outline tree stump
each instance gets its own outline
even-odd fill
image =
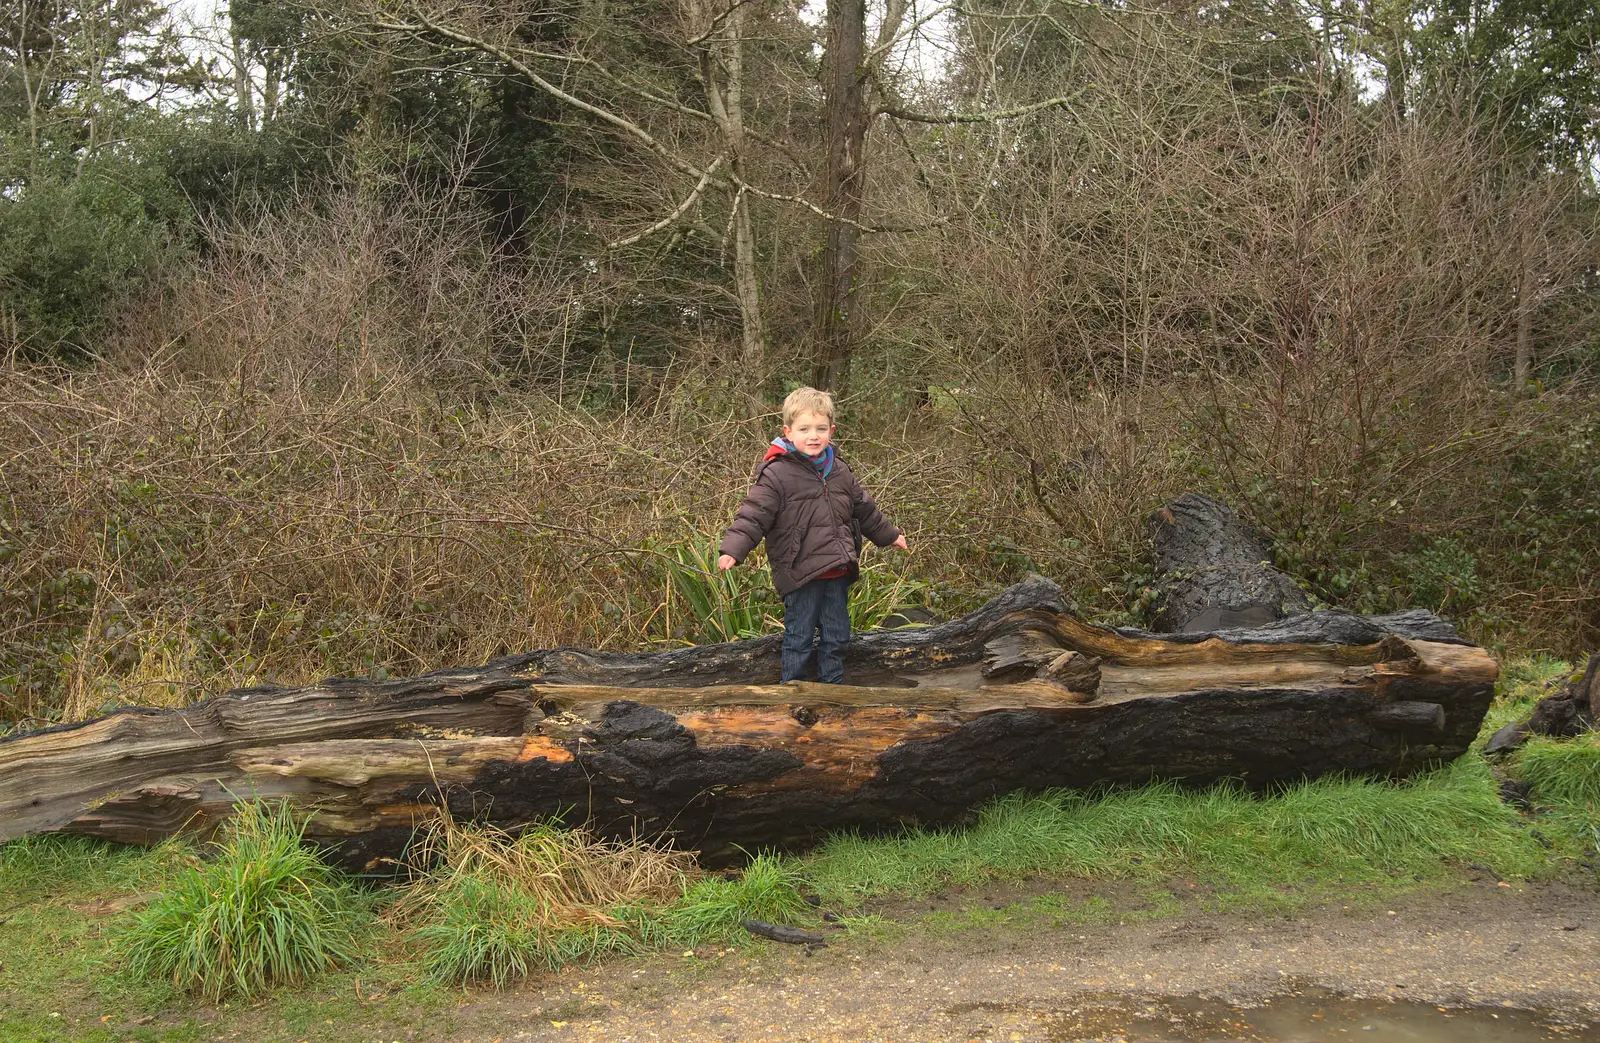
[[[1148,523],[1155,546],[1158,597],[1153,606],[1152,623],[1158,630],[1170,632],[1204,632],[1266,623],[1311,610],[1310,600],[1289,577],[1271,565],[1272,548],[1257,530],[1241,521],[1230,508],[1202,494],[1186,493],[1151,514]]]

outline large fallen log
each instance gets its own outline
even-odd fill
[[[309,815],[309,833],[348,867],[381,871],[438,808],[511,827],[550,816],[588,822],[605,834],[667,836],[715,861],[758,847],[803,845],[827,831],[955,822],[984,799],[1018,788],[1087,787],[1165,778],[1201,783],[1232,777],[1256,787],[1331,772],[1397,776],[1465,752],[1489,704],[1497,665],[1425,611],[1376,618],[1318,611],[1251,629],[1162,636],[1085,624],[1067,612],[1055,584],[1033,577],[962,619],[927,628],[860,634],[846,652],[848,686],[778,683],[778,637],[649,654],[609,654],[559,648],[389,683],[334,679],[299,689],[241,689],[177,712],[134,710],[0,741],[0,840],[39,831],[65,831],[140,843],[217,825],[241,798],[286,798]]]

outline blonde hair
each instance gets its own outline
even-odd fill
[[[800,414],[810,412],[822,414],[832,425],[835,415],[835,408],[831,394],[808,386],[803,386],[789,393],[784,400],[782,412],[784,426],[790,426]]]

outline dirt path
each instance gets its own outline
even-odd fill
[[[604,1040],[608,1043],[665,1040],[950,1041],[991,1040],[1009,1043],[1128,1038],[1112,1016],[1085,1020],[1086,1007],[1166,1017],[1226,1018],[1224,1004],[1190,1000],[1165,1004],[1162,998],[1199,997],[1243,1005],[1310,989],[1378,999],[1536,1010],[1546,1038],[1600,1039],[1592,1025],[1600,1021],[1600,894],[1558,885],[1510,888],[1486,880],[1445,893],[1417,894],[1362,908],[1321,907],[1291,918],[1231,914],[1077,924],[1017,911],[1016,895],[968,894],[955,922],[976,925],[952,930],[947,914],[890,939],[848,938],[811,955],[791,946],[765,945],[748,953],[699,952],[564,972],[539,985],[497,996],[481,994],[455,1014],[445,1037],[457,1043],[523,1040]]]

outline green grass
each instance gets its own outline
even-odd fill
[[[694,879],[693,864],[684,854],[648,844],[603,841],[583,831],[539,825],[516,837],[488,828],[446,822],[421,848],[425,869],[396,907],[396,919],[409,924],[409,938],[429,979],[449,986],[480,982],[500,988],[538,971],[620,955],[641,955],[667,946],[731,941],[743,936],[742,923],[748,918],[788,923],[814,914],[801,897],[797,862],[769,855],[756,856],[739,874]]]
[[[758,565],[748,561],[727,572],[717,569],[718,541],[714,536],[697,536],[671,546],[664,553],[669,589],[664,608],[669,631],[692,643],[718,642],[757,637],[782,629],[783,602],[772,586],[770,568],[763,558]],[[854,632],[878,627],[888,616],[919,601],[928,585],[912,575],[908,562],[896,553],[894,557],[873,557],[861,565],[858,579],[849,590],[849,611]]]
[[[929,585],[914,577],[908,559],[898,551],[880,551],[861,564],[858,580],[850,587],[849,604],[852,630],[857,632],[877,628],[889,616],[903,609],[920,603]]]
[[[0,846],[0,899],[23,906],[33,904],[25,899],[69,889],[109,895],[136,893],[162,886],[193,857],[187,845],[175,840],[149,849],[110,847],[104,842],[80,836],[53,834],[18,838]]]
[[[571,962],[588,962],[607,955],[641,955],[653,947],[645,937],[636,936],[634,924],[617,916],[614,923],[590,919],[574,926],[553,928],[542,926],[544,910],[537,894],[496,881],[465,875],[444,886],[431,900],[433,911],[430,920],[414,932],[411,938],[424,949],[423,967],[432,980],[453,985],[484,981],[499,989],[538,970],[553,970]]]
[[[802,862],[769,854],[761,854],[752,859],[738,876],[705,878],[691,886],[679,901],[663,912],[662,918],[668,934],[675,943],[686,945],[729,941],[741,936],[743,921],[747,919],[790,924],[815,915],[802,896]]]
[[[748,562],[727,571],[718,569],[718,540],[713,536],[697,536],[669,548],[666,553],[667,571],[673,598],[667,604],[676,617],[669,619],[670,630],[692,643],[722,642],[761,636],[781,628],[782,603],[771,584],[770,570],[764,561],[758,566]]]
[[[639,955],[667,943],[659,912],[683,894],[695,866],[687,854],[647,843],[603,840],[584,830],[541,824],[514,835],[496,829],[441,819],[416,847],[417,876],[393,910],[392,919],[403,925],[429,979],[450,986],[482,981],[499,988],[538,971],[615,955]]]
[[[192,866],[144,909],[134,914],[122,943],[129,973],[137,977],[170,980],[176,988],[198,992],[216,1002],[230,995],[252,996],[280,983],[298,983],[356,958],[362,929],[370,919],[368,903],[347,879],[331,870],[302,845],[303,827],[295,823],[286,806],[252,802],[239,805],[214,859]]]
[[[1503,726],[1527,716],[1537,701],[1550,691],[1552,685],[1565,679],[1570,674],[1570,665],[1564,661],[1541,655],[1514,661],[1503,668],[1496,688],[1497,694],[1487,713],[1472,747],[1474,753],[1479,752],[1490,737]]]
[[[391,913],[371,931],[354,930],[337,949],[349,968],[320,971],[314,987],[268,992],[259,1009],[211,1006],[200,1000],[206,957],[144,969],[156,979],[119,972],[135,922],[160,924],[158,949],[169,954],[242,922],[247,880],[307,883],[300,894],[345,886],[327,869],[268,872],[262,866],[278,855],[304,856],[297,845],[255,843],[212,858],[179,841],[148,851],[53,835],[0,846],[0,1039],[36,1041],[190,1040],[229,1031],[284,1041],[354,1039],[353,1025],[381,1024],[374,1036],[433,1024],[449,988],[468,982],[499,984],[575,961],[742,940],[745,918],[811,926],[816,912],[801,897],[808,888],[847,917],[843,936],[865,942],[910,932],[1050,928],[1114,919],[1170,917],[1195,908],[1287,911],[1308,901],[1357,901],[1456,879],[1461,866],[1475,862],[1513,879],[1552,875],[1594,847],[1600,792],[1600,739],[1592,735],[1570,740],[1535,739],[1499,767],[1532,783],[1540,814],[1522,817],[1499,801],[1495,770],[1477,753],[1406,783],[1325,778],[1264,795],[1225,785],[1196,791],[1163,784],[1089,794],[1009,795],[979,810],[972,826],[871,839],[839,835],[808,856],[758,855],[740,873],[702,875],[681,854],[646,846],[611,845],[548,825],[515,837],[459,827],[451,850],[436,846],[414,887],[390,889]],[[1535,660],[1509,667],[1483,734],[1520,716],[1570,669],[1563,662]],[[900,924],[892,903],[959,888],[1038,879],[1085,882],[1061,889],[1030,882],[1002,909],[957,898]],[[159,892],[142,910],[83,913],[85,904]],[[286,840],[293,825],[262,813],[253,828]],[[361,928],[366,905],[352,897],[344,924]],[[148,1026],[130,1022],[138,1011],[171,1011]]]
[[[171,999],[170,985],[141,986],[115,974],[116,963],[108,957],[107,930],[115,909],[96,909],[100,903],[130,901],[132,897],[160,889],[182,872],[189,854],[184,844],[170,843],[152,849],[126,848],[80,837],[53,835],[23,838],[0,846],[0,1040],[99,1043],[103,1041],[158,1038],[102,1025],[98,1018],[120,1011],[158,1009]]]
[[[1569,739],[1555,739],[1539,736],[1531,737],[1513,759],[1509,771],[1530,784],[1530,798],[1540,809],[1541,835],[1546,836],[1558,849],[1583,851],[1593,858],[1600,857],[1600,734],[1592,731]]]
[[[1499,767],[1510,777],[1528,783],[1530,799],[1539,809],[1537,830],[1560,856],[1600,856],[1600,734],[1591,731],[1568,739],[1533,735]],[[1575,675],[1573,664],[1542,655],[1510,664],[1503,672],[1498,695],[1481,731],[1477,747],[1499,727],[1526,717],[1539,699],[1551,694]]]
[[[1600,814],[1600,733],[1590,732],[1570,739],[1554,739],[1538,736],[1530,738],[1515,760],[1515,772],[1532,785],[1534,793],[1539,799],[1585,811],[1592,816]]]
[[[1520,697],[1541,694],[1546,685],[1559,680],[1565,680],[1572,672],[1572,665],[1567,661],[1540,653],[1528,657],[1512,660],[1504,666],[1497,688],[1503,696]]]
[[[1094,795],[1065,792],[1007,796],[982,810],[974,827],[948,831],[919,831],[891,839],[839,836],[804,862],[803,872],[825,899],[852,908],[875,897],[927,895],[949,887],[1034,876],[1150,879],[1178,875],[1207,880],[1212,888],[1249,899],[1276,901],[1285,893],[1437,876],[1453,864],[1477,862],[1508,876],[1534,874],[1546,864],[1545,851],[1499,800],[1495,781],[1481,760],[1468,758],[1406,783],[1345,779],[1316,779],[1265,797],[1228,784],[1194,792],[1164,783]]]

